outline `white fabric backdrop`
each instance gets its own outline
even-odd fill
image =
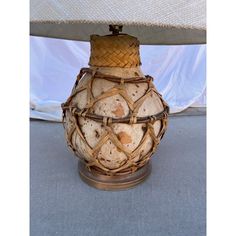
[[[90,47],[88,42],[82,42],[48,38],[36,37],[30,36],[30,114],[31,118],[36,118],[50,120],[61,121],[61,109],[60,104],[66,100],[70,93],[75,81],[81,67],[87,67],[88,65]],[[206,103],[206,45],[200,45],[163,46],[150,46],[145,45],[140,48],[143,72],[152,76],[155,78],[154,82],[158,90],[163,96],[167,103],[169,104],[171,113],[179,112],[191,106],[200,107],[205,107]]]

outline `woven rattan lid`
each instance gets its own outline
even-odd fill
[[[108,24],[115,24],[123,25],[123,32],[138,38],[141,44],[197,44],[206,42],[206,19],[205,0],[138,0],[125,0],[121,1],[99,0],[61,0],[57,1],[51,0],[31,0],[30,12],[31,16],[30,21],[30,35],[50,37],[76,40],[89,41],[90,35],[94,34],[105,35],[109,33]]]

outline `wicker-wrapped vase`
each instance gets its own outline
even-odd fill
[[[131,174],[137,171],[148,163],[151,156],[157,147],[166,130],[167,124],[168,106],[154,87],[152,77],[148,76],[144,76],[140,68],[139,41],[134,37],[128,35],[118,34],[120,35],[96,36],[98,35],[91,36],[91,54],[89,63],[90,67],[81,69],[71,94],[67,100],[62,106],[66,139],[69,146],[85,165],[89,171],[106,176],[119,176]]]

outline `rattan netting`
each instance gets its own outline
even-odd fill
[[[104,175],[119,175],[131,173],[142,167],[149,161],[151,156],[155,151],[167,128],[167,118],[169,110],[168,106],[162,98],[162,97],[156,90],[152,82],[153,78],[149,76],[141,77],[123,78],[110,75],[106,75],[94,70],[87,68],[82,68],[78,76],[75,85],[70,96],[64,104],[62,104],[63,114],[63,121],[65,124],[66,116],[70,116],[72,120],[72,126],[68,131],[66,128],[66,138],[68,145],[71,149],[85,164],[90,171],[92,169]],[[127,103],[129,108],[129,113],[127,117],[119,118],[105,117],[94,113],[93,107],[96,102],[105,98],[110,97],[117,94],[121,95]],[[127,124],[145,124],[146,129],[142,138],[137,148],[131,152],[131,151],[124,146],[111,128],[112,124],[118,124],[116,123]],[[122,162],[118,168],[109,169],[101,163],[98,157],[98,153],[101,148],[108,140],[111,140],[118,150],[122,151],[127,156],[126,160]],[[105,131],[95,147],[92,148],[88,143],[81,129],[79,121],[78,121],[80,117],[86,118],[102,124]],[[152,93],[157,94],[164,108],[162,112],[150,116],[142,117],[137,117],[138,111],[140,107],[147,97],[151,96]],[[142,83],[148,83],[148,88],[146,93],[135,102],[131,99],[125,88],[125,83],[133,83],[137,84]],[[96,97],[92,94],[92,83],[98,79],[104,79],[110,81],[115,82],[116,86]],[[72,139],[74,132],[78,134],[80,139],[84,142],[89,160],[86,160],[73,144]],[[79,109],[72,101],[75,96],[83,90],[87,90],[87,104],[83,109]],[[149,135],[152,139],[152,147],[147,154],[138,160],[134,161],[135,157],[140,153],[143,144]],[[80,83],[81,78],[86,74],[90,74],[91,78],[88,82],[82,85]],[[157,136],[155,134],[153,124],[159,120],[160,122],[160,130]]]

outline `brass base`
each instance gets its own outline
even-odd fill
[[[102,175],[97,172],[93,171],[88,171],[84,164],[80,162],[79,163],[79,172],[81,179],[89,185],[98,189],[103,190],[123,190],[131,188],[141,183],[148,177],[151,172],[151,164],[150,162],[140,169],[134,173],[120,176],[112,176]]]

